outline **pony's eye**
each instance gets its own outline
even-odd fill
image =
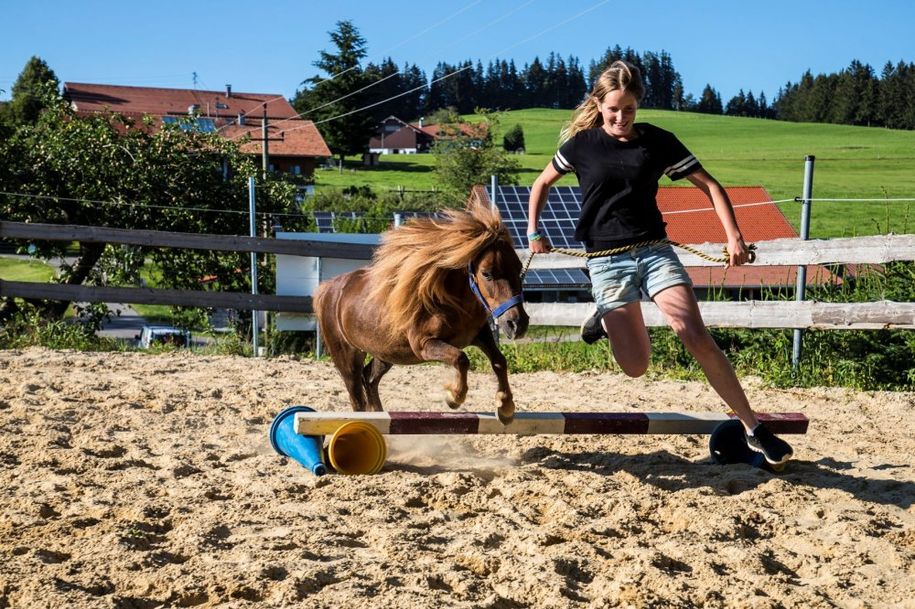
[[[480,273],[484,279],[488,281],[492,281],[494,277],[492,273],[488,271],[484,271]]]

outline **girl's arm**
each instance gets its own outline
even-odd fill
[[[540,213],[547,203],[549,188],[562,177],[550,162],[533,183],[530,193],[529,208],[528,234],[537,232]],[[534,253],[546,253],[550,251],[551,245],[544,235],[539,239],[527,242],[529,249]]]
[[[729,256],[729,266],[738,266],[746,263],[749,259],[749,250],[743,238],[738,226],[731,202],[725,190],[716,179],[703,169],[699,169],[685,177],[702,191],[703,191],[712,204],[727,236],[727,249]]]

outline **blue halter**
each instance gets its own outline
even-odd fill
[[[492,319],[497,319],[509,309],[524,302],[523,292],[520,292],[512,296],[494,309],[491,309],[489,305],[483,296],[476,281],[471,262],[468,266],[469,285],[472,291]]]

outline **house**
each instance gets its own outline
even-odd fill
[[[452,126],[434,124],[426,125],[421,117],[416,125],[410,124],[394,116],[389,116],[380,123],[378,134],[369,141],[369,154],[412,154],[429,152],[434,142],[453,138],[456,134]],[[471,138],[471,144],[485,136],[486,126],[482,124],[461,123],[456,127],[460,130],[460,135]]]
[[[312,176],[319,159],[331,156],[331,152],[313,122],[297,118],[297,113],[282,95],[272,94],[234,92],[229,84],[224,91],[214,91],[126,86],[64,82],[63,94],[78,114],[85,114],[111,111],[138,118],[147,115],[160,119],[154,124],[157,128],[170,123],[188,125],[180,120],[192,116],[193,128],[206,132],[217,132],[228,139],[241,140],[246,136],[251,139],[240,146],[243,152],[258,156],[262,155],[262,119],[266,118],[268,126],[268,154],[271,170],[290,173],[308,178]]]
[[[389,116],[381,122],[378,134],[369,141],[369,152],[375,154],[412,154],[428,152],[434,141],[434,137],[422,130],[422,118],[418,126],[413,126],[393,116]]]
[[[698,297],[703,300],[713,295],[744,299],[760,299],[767,293],[793,294],[796,288],[797,266],[766,266],[749,264],[736,267],[686,267]],[[709,201],[697,187],[659,187],[657,201],[667,226],[667,232],[670,240],[686,244],[725,243],[726,236]],[[784,238],[796,238],[798,235],[762,186],[725,187],[735,209],[736,218],[747,243]],[[581,203],[580,188],[568,186],[554,186],[550,192],[550,204],[541,219],[541,229],[555,246],[580,248],[581,244],[574,240],[574,227]],[[525,283],[525,290],[542,293],[533,297],[545,301],[589,301],[590,280],[582,269],[533,271]],[[496,204],[518,247],[526,247],[528,187],[499,186]],[[823,265],[807,266],[807,286],[843,281]],[[489,187],[478,185],[471,191],[471,200],[492,204]]]

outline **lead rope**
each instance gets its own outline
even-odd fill
[[[725,255],[718,257],[712,256],[688,245],[673,241],[669,239],[658,239],[645,241],[625,246],[593,252],[563,248],[552,248],[550,253],[558,253],[571,256],[585,258],[595,258],[613,255],[654,244],[665,243],[678,247],[708,261],[722,263],[729,263],[729,256],[726,247],[722,250]],[[535,254],[532,251],[523,266],[521,274],[521,280],[522,284]],[[748,244],[749,264],[756,261],[756,244]]]

